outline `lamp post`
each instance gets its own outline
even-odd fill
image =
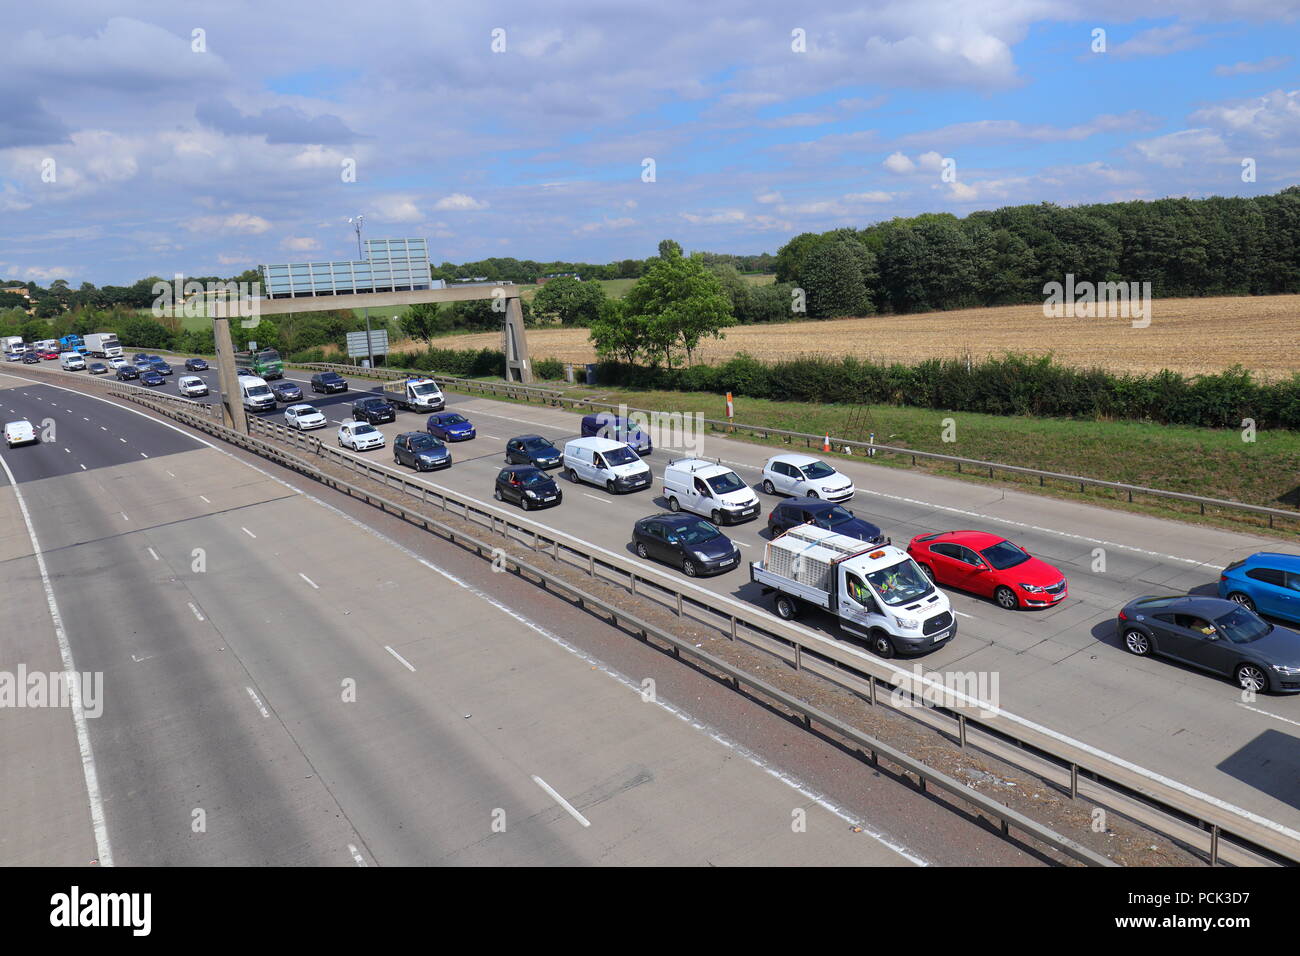
[[[366,323],[366,341],[368,357],[368,367],[374,369],[374,357],[369,313],[367,306],[363,310]],[[356,216],[349,218],[348,223],[354,224],[357,237],[359,259],[364,260],[361,234],[364,217],[361,213]]]

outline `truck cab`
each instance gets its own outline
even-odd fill
[[[445,397],[433,379],[425,377],[409,379],[386,383],[383,387],[383,397],[392,404],[411,411],[422,412],[434,412],[442,410],[445,406]]]

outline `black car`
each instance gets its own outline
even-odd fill
[[[141,384],[148,386],[156,386],[164,384],[165,380],[162,374],[155,370],[151,369],[146,369],[139,373]]]
[[[132,362],[137,363],[151,361],[151,357],[146,353],[135,353],[132,357]]]
[[[395,463],[411,467],[418,471],[434,470],[449,467],[452,463],[452,456],[443,442],[425,432],[409,432],[400,434],[395,438],[393,446]]]
[[[633,541],[636,552],[642,559],[651,558],[681,567],[685,574],[692,577],[703,574],[723,573],[738,565],[740,558],[739,548],[707,520],[696,516],[679,513],[664,513],[638,520],[633,528]]]
[[[96,362],[88,364],[87,368],[88,372],[93,375],[106,374],[109,370],[107,366],[102,363]]]
[[[800,497],[787,499],[778,503],[768,517],[768,527],[772,535],[776,536],[795,526],[811,523],[819,527],[862,540],[869,544],[885,544],[885,538],[880,528],[872,523],[856,517],[852,511],[832,502],[816,498]]]
[[[558,467],[562,464],[562,452],[549,441],[537,435],[526,435],[510,439],[506,446],[506,462],[512,464],[527,464],[546,469]]]
[[[28,351],[30,352],[24,352],[21,360],[23,364],[39,364],[41,360],[40,356],[35,352]]]
[[[312,374],[310,381],[310,386],[313,392],[322,392],[328,394],[348,391],[348,382],[335,371]]]
[[[1157,654],[1234,679],[1243,689],[1258,693],[1269,691],[1289,693],[1300,692],[1300,633],[1268,623],[1247,608],[1227,599],[1189,595],[1171,597],[1143,596],[1128,603],[1118,614],[1117,631],[1126,649],[1138,656]]]
[[[557,505],[562,501],[563,493],[555,481],[542,469],[529,465],[519,466],[508,466],[500,471],[495,482],[494,497],[499,501],[507,501],[518,504],[525,510]]]
[[[355,402],[352,407],[352,416],[355,421],[366,421],[372,424],[378,424],[395,421],[396,416],[394,406],[380,398],[370,398]]]
[[[116,370],[116,378],[121,381],[131,380],[140,378],[140,372],[139,368],[129,365],[123,365]]]
[[[170,365],[160,358],[153,358],[151,362],[152,369],[160,374],[165,376],[174,374],[174,371]]]
[[[209,367],[207,361],[201,358],[190,358],[185,360],[184,366],[186,370],[191,372],[206,371]]]
[[[281,379],[267,384],[278,402],[297,402],[303,400],[303,392],[299,385],[293,382]]]

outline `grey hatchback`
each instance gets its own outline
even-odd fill
[[[1217,674],[1232,677],[1243,689],[1258,693],[1269,691],[1288,693],[1300,692],[1300,633],[1268,623],[1243,606],[1220,598],[1189,595],[1169,597],[1143,596],[1128,603],[1118,614],[1117,631],[1127,651],[1139,656],[1159,654]]]

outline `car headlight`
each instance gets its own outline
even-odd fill
[[[1300,676],[1300,666],[1291,666],[1279,664],[1272,664],[1272,669],[1281,674],[1288,676]]]
[[[1018,585],[1020,588],[1028,593],[1043,593],[1047,588],[1028,584],[1022,583]]]
[[[696,551],[692,553],[696,559],[702,562],[707,562],[711,560],[710,556],[700,551]]]
[[[900,629],[907,630],[914,630],[920,628],[920,621],[908,620],[894,616],[894,621]]]
[[[537,496],[535,491],[531,490],[525,490],[525,494],[527,497],[534,498]]]

